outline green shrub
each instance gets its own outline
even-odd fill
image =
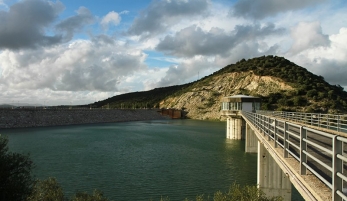
[[[46,180],[38,180],[35,185],[31,194],[27,199],[27,201],[68,201],[66,200],[75,201],[107,201],[108,199],[104,197],[102,192],[97,190],[94,190],[93,194],[91,195],[85,192],[77,192],[71,199],[67,199],[64,194],[62,188],[56,180],[55,178],[49,178]]]
[[[30,201],[63,201],[65,200],[63,191],[61,187],[57,182],[55,178],[49,178],[46,180],[38,180],[35,185],[31,194],[28,198],[27,200]]]
[[[293,99],[293,105],[296,106],[303,106],[307,104],[307,100],[304,98],[300,96],[295,96]]]
[[[94,190],[93,194],[91,195],[85,192],[79,192],[75,194],[77,195],[73,195],[75,196],[70,200],[73,201],[107,201],[108,199],[104,197],[102,192],[97,190]]]
[[[240,185],[234,183],[234,184],[230,186],[229,190],[226,192],[217,191],[214,195],[212,200],[209,196],[207,197],[203,196],[205,195],[200,195],[196,197],[196,201],[211,201],[209,200],[218,201],[280,201],[284,199],[281,197],[266,197],[265,193],[255,186],[245,186],[241,187]],[[189,201],[189,199],[184,200]]]
[[[34,165],[29,156],[29,155],[20,154],[16,153],[12,153],[8,151],[8,138],[0,135],[0,200],[4,200],[19,201],[24,200],[31,193],[34,182],[34,180],[31,174],[31,171]]]
[[[318,95],[318,91],[316,89],[312,89],[306,92],[308,93],[306,94],[307,96],[312,98]]]

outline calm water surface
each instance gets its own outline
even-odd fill
[[[113,200],[158,200],[162,197],[168,196],[171,200],[183,200],[187,198],[192,199],[201,194],[211,195],[218,190],[226,191],[233,182],[241,184],[256,184],[256,154],[248,154],[244,152],[244,141],[225,140],[225,122],[218,122],[187,120],[167,120],[163,121],[150,121],[86,125],[2,130],[1,133],[9,137],[9,146],[11,151],[25,153],[29,153],[36,165],[34,173],[38,178],[43,179],[55,176],[69,197],[77,191],[86,191],[91,193],[95,188],[104,192],[105,196]]]

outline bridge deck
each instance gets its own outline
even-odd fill
[[[344,181],[334,185],[334,181],[342,179],[336,177],[336,168],[339,168],[335,165],[337,157],[333,157],[334,153],[336,140],[332,134],[342,136],[347,136],[343,133],[329,130],[331,134],[327,134],[322,132],[328,130],[323,128],[316,128],[310,125],[309,127],[305,124],[292,121],[277,119],[273,117],[250,113],[242,113],[242,116],[255,132],[260,142],[265,146],[284,172],[286,173],[293,184],[306,200],[333,200],[333,196],[338,197],[332,193],[332,189],[336,189],[337,194],[341,193]],[[347,170],[343,160],[340,160],[341,167],[338,171],[345,177]],[[341,155],[345,155],[345,151],[343,147],[344,141],[342,145]],[[299,172],[305,168],[306,174],[302,174]],[[303,160],[302,157],[308,157]],[[306,133],[304,137],[302,133]],[[339,196],[338,199],[342,200]]]

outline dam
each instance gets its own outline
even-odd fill
[[[65,109],[57,108],[51,108],[47,109],[39,108],[22,108],[18,109],[2,108],[0,111],[0,128],[17,128],[30,127],[53,126],[84,124],[105,123],[129,121],[152,120],[168,119],[170,116],[161,115],[158,109],[102,109],[76,108],[72,109],[64,108]]]

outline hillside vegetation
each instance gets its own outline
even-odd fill
[[[343,91],[342,87],[338,85],[331,85],[325,81],[323,77],[314,74],[282,57],[272,56],[264,56],[247,60],[243,59],[236,63],[227,66],[214,73],[199,80],[188,84],[159,88],[148,91],[130,93],[112,97],[94,104],[98,107],[123,108],[146,108],[159,107],[185,109],[188,113],[188,117],[196,119],[219,119],[220,99],[225,96],[240,94],[256,96],[262,98],[262,109],[267,110],[274,110],[327,113],[345,113],[347,110],[347,92]]]

